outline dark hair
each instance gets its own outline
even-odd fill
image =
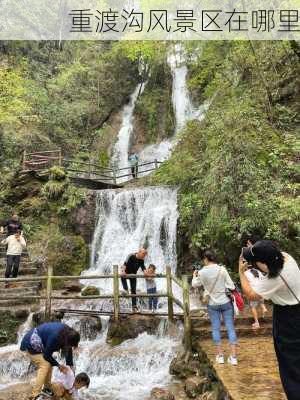
[[[284,257],[278,246],[275,242],[268,240],[261,240],[255,244],[252,248],[252,252],[254,255],[254,262],[261,262],[267,265],[269,271],[268,276],[269,278],[273,278],[277,277],[280,273],[283,267],[284,263]]]
[[[65,325],[59,334],[58,341],[59,345],[62,350],[66,350],[72,347],[78,347],[78,345],[80,341],[80,334],[75,330],[66,325]]]
[[[242,245],[247,245],[249,241],[252,245],[253,245],[260,240],[260,237],[259,236],[255,234],[250,234],[252,235],[246,235],[244,239],[244,244]]]
[[[149,264],[148,268],[153,268],[151,269],[156,270],[156,266],[153,264]]]
[[[17,234],[21,234],[21,230],[19,229],[17,229],[15,233]]]
[[[90,380],[89,376],[85,373],[80,373],[78,374],[77,374],[75,378],[75,382],[78,383],[82,384],[88,388],[90,384]]]
[[[214,251],[207,249],[209,250],[205,250],[203,254],[203,259],[205,259],[205,257],[208,261],[212,262],[216,262],[217,260],[216,253],[215,255]]]

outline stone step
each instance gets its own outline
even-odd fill
[[[25,282],[18,282],[14,283],[16,289],[17,288],[18,288],[26,290],[40,290],[41,286],[41,282],[33,281],[27,281]],[[4,287],[4,283],[0,283],[0,290],[5,289]]]
[[[235,328],[238,339],[240,337],[249,337],[272,336],[272,333],[273,329],[272,324],[265,324],[264,326],[262,323],[260,328],[256,330],[253,330],[251,324],[248,326],[236,326]],[[211,329],[195,328],[192,329],[192,334],[193,338],[200,339],[206,339],[211,338],[212,332],[211,334]],[[223,325],[221,329],[221,334],[222,338],[227,338],[227,333],[226,329]]]
[[[36,267],[25,267],[20,266],[19,270],[19,274],[17,275],[23,275],[21,276],[28,275],[32,275],[36,274],[38,270],[37,269]],[[1,266],[0,267],[0,276],[4,276],[5,274],[5,268]]]
[[[196,319],[191,319],[193,329],[194,328],[206,328],[211,326],[211,324],[209,318],[205,319]],[[235,326],[246,326],[250,325],[254,322],[253,317],[249,316],[245,317],[239,317],[235,319]],[[272,317],[273,316],[269,315],[262,318],[260,318],[261,325],[262,324],[272,323]]]
[[[23,296],[37,295],[38,293],[38,288],[36,287],[27,287],[29,288],[23,287],[10,287],[6,288],[1,288],[0,291],[0,297],[4,297],[6,295],[10,297],[15,295],[16,296],[25,295]]]
[[[38,300],[36,299],[19,299],[15,298],[17,299],[1,300],[0,301],[0,309],[3,308],[11,307],[16,305],[20,305],[37,303]]]

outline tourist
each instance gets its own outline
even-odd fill
[[[9,277],[17,278],[19,269],[21,256],[23,251],[26,247],[26,242],[19,229],[16,233],[9,236],[0,243],[7,245],[7,264],[5,274],[5,278],[11,278]],[[4,286],[7,288],[11,285],[7,281]]]
[[[267,309],[262,298],[261,300],[250,300],[249,303],[252,315],[253,315],[254,323],[252,324],[252,328],[255,329],[259,329],[260,325],[258,317],[258,308],[260,308],[262,313],[262,317],[263,319],[266,313],[267,313]],[[251,285],[255,285],[255,280],[258,279],[263,279],[263,275],[262,274],[258,269],[250,267],[245,273]]]
[[[251,301],[250,299],[249,303],[250,309],[254,319],[254,323],[252,324],[252,328],[255,329],[259,329],[260,327],[258,316],[258,308],[259,306],[262,312],[262,318],[267,313],[267,309],[264,303],[263,299],[260,300],[256,301]],[[249,269],[245,272],[247,277],[249,281],[253,281],[253,279],[261,279],[262,275],[260,271],[252,266],[253,265],[249,265]],[[260,238],[256,235],[247,235],[244,240],[244,243],[245,247],[252,247],[256,242],[260,240]]]
[[[4,228],[6,228],[7,232],[7,236],[9,236],[14,235],[18,230],[22,231],[23,229],[22,223],[19,220],[19,218],[17,214],[16,213],[12,213],[11,218],[4,223],[1,227],[1,233],[5,232],[4,231]]]
[[[243,248],[239,263],[239,269],[242,288],[245,294],[249,299],[254,301],[263,299],[272,300],[273,304],[273,336],[276,354],[278,360],[281,379],[288,400],[298,400],[300,391],[300,283],[300,270],[295,260],[288,254],[280,251],[274,242],[267,240],[257,241],[252,247],[247,247]],[[256,266],[264,275],[263,279],[258,279],[253,282],[249,281],[245,273],[248,267],[248,263]]]
[[[156,274],[156,269],[155,265],[151,264],[150,264],[147,269],[145,273],[146,277],[147,275],[146,282],[147,294],[157,294],[157,290],[155,278]],[[158,298],[156,297],[149,297],[148,302],[149,300],[149,310],[155,312],[153,311],[157,310]]]
[[[75,376],[73,370],[68,366],[68,371],[65,373],[60,372],[59,369],[55,370],[54,374],[52,381],[51,388],[54,394],[54,400],[62,399],[66,400],[77,399],[79,398],[78,391],[83,388],[88,388],[90,383],[90,377],[85,373],[81,373]]]
[[[67,374],[69,370],[67,366],[73,367],[73,348],[77,348],[80,340],[80,336],[79,333],[65,324],[58,322],[49,322],[32,329],[26,333],[21,342],[20,350],[27,352],[32,362],[37,368],[37,375],[35,383],[33,387],[31,399],[35,399],[41,394],[52,394],[49,390],[49,386],[51,382],[52,372],[52,367],[57,366],[61,372]],[[64,355],[67,365],[59,364],[52,354],[60,351]]]
[[[216,256],[212,250],[205,250],[203,258],[204,267],[199,271],[195,270],[193,276],[192,287],[204,287],[204,294],[207,298],[208,302],[207,308],[212,327],[212,337],[216,347],[216,362],[220,364],[224,364],[224,355],[221,343],[221,321],[224,321],[227,331],[229,341],[231,345],[231,353],[227,361],[232,365],[238,365],[236,350],[237,344],[237,338],[234,326],[234,312],[232,303],[226,293],[227,289],[232,290],[236,288],[225,267],[224,267],[217,264]]]
[[[145,274],[145,267],[144,260],[147,254],[147,249],[141,248],[137,253],[129,255],[124,263],[121,273],[121,280],[123,288],[128,293],[128,287],[126,275],[130,274],[131,275],[136,274],[140,268]],[[131,291],[131,294],[136,295],[136,291],[137,279],[135,278],[129,278],[130,287]],[[138,310],[137,305],[137,301],[136,297],[132,297],[132,305],[133,311],[137,312]]]
[[[133,179],[135,179],[137,178],[138,170],[138,166],[139,156],[135,153],[134,153],[130,155],[128,159],[131,169],[131,171]]]

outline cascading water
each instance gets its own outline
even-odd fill
[[[201,121],[204,117],[209,105],[207,101],[197,109],[194,108],[191,100],[187,84],[188,69],[186,63],[186,57],[182,44],[176,44],[169,53],[168,59],[168,63],[170,67],[173,78],[172,91],[172,100],[176,124],[174,136],[159,143],[146,146],[140,153],[140,162],[143,163],[151,162],[156,159],[160,161],[166,161],[170,156],[174,147],[177,143],[178,138],[177,135],[186,125],[188,121],[196,119]],[[142,174],[147,176],[147,173]]]
[[[157,266],[157,273],[163,273],[166,265],[170,265],[175,273],[176,267],[176,230],[178,214],[177,207],[177,189],[162,187],[150,187],[127,190],[103,190],[98,193],[97,206],[97,222],[92,245],[92,252],[91,267],[87,274],[112,274],[112,265],[121,266],[129,254],[137,251],[139,247],[146,246],[148,250],[148,255],[146,259],[146,264],[153,263]],[[106,280],[102,289],[111,291],[111,280]]]
[[[130,139],[133,129],[133,117],[135,106],[137,100],[139,95],[143,92],[145,87],[145,83],[138,85],[130,97],[130,100],[128,104],[124,106],[122,117],[122,125],[119,132],[117,141],[115,145],[112,160],[112,164],[115,169],[125,168],[128,166],[128,160]],[[124,169],[120,175],[127,175],[129,171],[128,169]],[[123,178],[118,179],[119,184],[120,183],[128,180],[128,177]]]

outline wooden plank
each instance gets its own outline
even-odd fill
[[[172,279],[176,284],[182,288],[183,288],[183,284],[182,281],[173,275],[172,274]]]
[[[61,309],[59,308],[54,311],[61,312],[68,314],[97,315],[110,316],[114,315],[114,312],[105,311],[99,310],[100,311],[92,310],[91,311],[85,310],[79,310]],[[137,315],[148,316],[153,318],[158,316],[167,317],[169,313],[163,312],[157,312],[153,313],[149,311],[143,311],[143,310],[139,312],[124,311],[120,312],[120,316],[125,315]],[[174,317],[182,319],[180,318],[184,317],[182,313],[174,313]]]
[[[46,293],[45,315],[45,320],[50,320],[51,318],[51,308],[52,284],[53,268],[52,266],[48,266],[47,282]]]
[[[186,351],[189,352],[192,350],[191,329],[190,311],[189,290],[188,276],[184,274],[183,279],[183,290],[184,320],[184,346]]]
[[[114,265],[113,269],[114,273],[113,283],[114,299],[114,317],[115,321],[118,321],[119,319],[119,279],[118,272],[119,268],[118,265]]]
[[[171,272],[171,268],[172,267],[168,266],[166,268],[166,277],[167,285],[168,303],[168,317],[169,321],[172,321],[173,319],[174,314],[173,305],[173,298],[172,285]]]
[[[181,301],[177,299],[173,296],[173,302],[177,305],[183,310],[184,310],[184,306],[182,302]]]

